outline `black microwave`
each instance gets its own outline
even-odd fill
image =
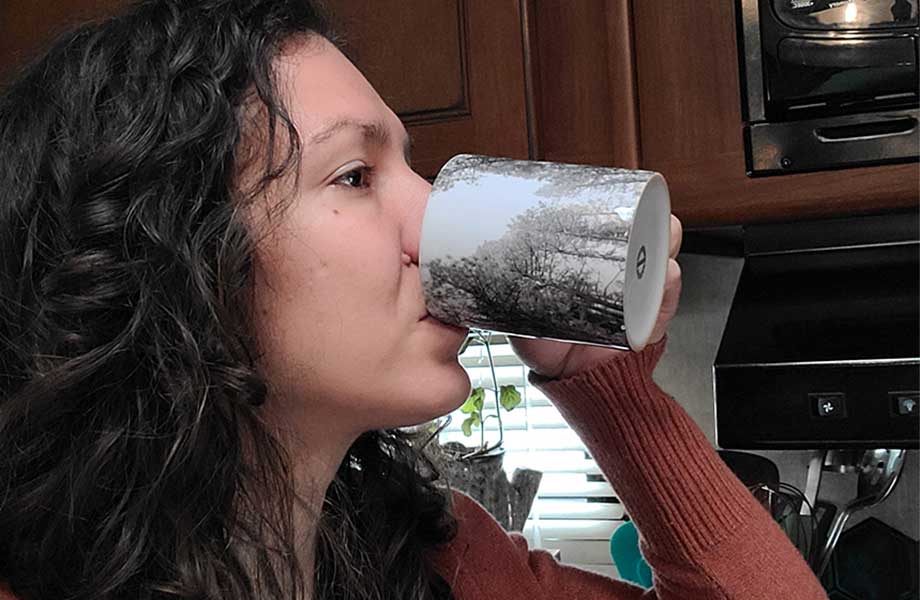
[[[918,0],[737,0],[746,162],[748,174],[755,176],[912,161],[918,161],[918,93],[920,86],[918,75]]]

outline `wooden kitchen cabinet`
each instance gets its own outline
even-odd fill
[[[725,224],[851,214],[918,205],[918,163],[755,178],[745,175],[737,40],[735,32],[734,0],[696,0],[692,2],[672,2],[665,0],[636,0],[632,2],[640,157],[641,167],[662,172],[669,183],[674,211],[688,226]]]
[[[700,0],[676,3],[665,0],[326,0],[348,53],[406,125],[414,141],[413,162],[419,173],[431,179],[450,156],[461,152],[655,170],[664,174],[670,186],[673,211],[690,227],[841,215],[917,206],[919,169],[916,163],[756,178],[746,176],[734,0]],[[0,3],[0,76],[64,23],[108,13],[126,0],[16,0]]]
[[[449,156],[462,152],[565,162],[639,167],[636,108],[628,1],[622,0],[326,0],[343,34],[346,51],[400,117],[414,138],[413,163],[420,173],[431,178]]]
[[[628,0],[596,0],[571,2],[563,0],[530,0],[525,3],[528,48],[532,57],[529,62],[532,73],[534,148],[533,157],[544,160],[635,168],[639,167],[638,121],[629,4]]]
[[[467,10],[467,46],[503,45],[484,64],[505,74],[491,82],[506,89],[492,90],[490,99],[510,103],[503,108],[473,101],[466,125],[453,127],[450,138],[437,133],[452,119],[448,114],[431,126],[432,137],[423,137],[425,159],[419,165],[429,177],[445,158],[460,150],[523,157],[525,111],[529,142],[529,157],[534,159],[651,169],[664,174],[670,186],[673,211],[690,227],[786,220],[861,213],[914,206],[918,204],[918,164],[907,164],[755,178],[746,176],[734,2],[730,0],[698,0],[689,4],[658,0],[528,0],[493,2],[484,10],[481,1],[381,2],[380,16],[370,11],[371,0],[331,2],[349,11],[353,19],[370,14],[369,22],[383,22],[386,34],[368,34],[360,27],[348,29],[355,38],[366,36],[366,47],[375,48],[377,65],[391,61],[391,68],[367,69],[368,60],[358,63],[417,134],[412,107],[393,100],[403,94],[418,94],[418,77],[447,90],[447,83],[431,78],[431,69],[413,67],[406,48],[435,48],[439,45],[420,38],[414,23],[431,28],[432,14]],[[415,19],[408,40],[400,39],[392,22]],[[484,76],[479,63],[469,65],[470,82]],[[479,11],[492,18],[491,27],[475,25]],[[504,124],[484,131],[474,124],[479,120]],[[524,39],[514,30],[518,14]],[[433,41],[455,39],[440,33]],[[480,39],[491,32],[497,40]],[[412,11],[401,6],[418,4]],[[507,151],[506,143],[520,149]],[[525,67],[520,76],[515,64]]]
[[[688,227],[735,224],[851,214],[917,206],[920,169],[916,163],[756,178],[746,176],[738,53],[733,0],[696,0],[690,3],[665,0],[531,0],[525,3],[529,14],[527,35],[531,49],[535,100],[535,158],[649,169],[663,173],[669,184],[673,210]]]
[[[447,159],[456,154],[465,152],[524,158],[531,156],[528,134],[527,81],[525,74],[521,2],[515,0],[327,0],[327,5],[344,37],[345,50],[385,100],[403,120],[413,140],[413,166],[422,176],[433,177]]]

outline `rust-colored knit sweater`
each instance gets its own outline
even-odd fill
[[[452,587],[456,600],[827,600],[825,593],[797,551],[744,486],[727,469],[699,429],[677,403],[655,384],[650,376],[664,348],[664,340],[639,353],[625,353],[568,379],[552,381],[531,374],[531,382],[541,387],[583,439],[622,500],[641,534],[643,554],[654,570],[655,589],[648,590],[558,563],[545,550],[530,550],[521,534],[507,534],[485,510],[467,496],[456,493],[454,507],[459,523],[458,536],[433,558],[435,566]],[[0,585],[0,600],[16,600],[4,593]]]
[[[651,374],[665,346],[664,340],[638,353],[624,353],[565,380],[550,380],[531,374],[530,381],[546,393],[586,444],[640,531],[642,553],[653,569],[655,589],[646,591],[626,583],[558,563],[544,550],[529,550],[521,534],[508,534],[475,501],[456,493],[455,510],[459,523],[458,536],[434,559],[437,569],[451,585],[457,600],[652,600],[826,600],[826,594],[804,560],[760,504],[723,463],[700,430],[680,406],[653,382]]]

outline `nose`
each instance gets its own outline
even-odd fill
[[[419,264],[419,250],[423,218],[431,189],[431,184],[412,170],[408,178],[404,207],[402,241],[404,254],[408,255],[413,263]]]

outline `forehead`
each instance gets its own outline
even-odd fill
[[[329,41],[315,35],[309,41],[292,44],[278,59],[277,70],[282,90],[286,97],[291,115],[301,135],[305,140],[332,121],[344,119],[359,121],[386,123],[390,127],[397,127],[398,119],[356,67]]]

